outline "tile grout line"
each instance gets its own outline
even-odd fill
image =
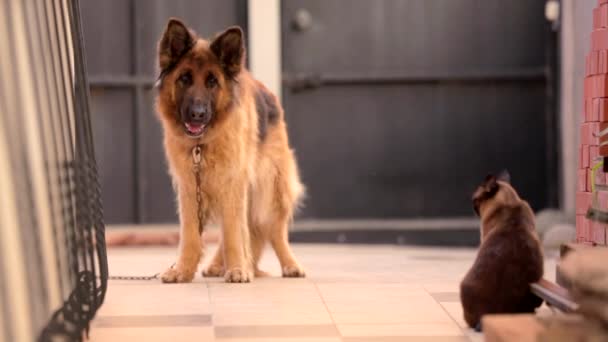
[[[444,312],[452,321],[458,328],[461,332],[462,334],[467,340],[472,341],[472,339],[468,336],[467,332],[455,319],[437,299],[433,296],[431,294],[426,288],[425,286],[422,286],[423,290],[439,305]],[[460,304],[460,299],[459,302]]]
[[[333,325],[339,337],[340,341],[342,341],[343,337],[340,331],[337,326],[337,324],[333,316],[331,311],[327,305],[327,304],[319,288],[318,289],[318,284],[312,280],[311,281],[314,286],[317,293],[321,299],[326,310],[326,311],[330,317]]]
[[[214,318],[214,313],[211,295],[211,291],[209,285],[209,281],[208,283],[205,279],[205,287],[207,291],[207,295],[208,299],[210,316],[211,324],[210,323],[213,341],[217,340],[216,339],[215,331]],[[204,276],[203,279],[205,278]]]

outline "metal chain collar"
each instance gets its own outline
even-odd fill
[[[203,231],[203,212],[202,201],[201,178],[200,179],[201,167],[200,167],[202,156],[202,149],[201,145],[196,145],[192,150],[192,164],[193,162],[192,170],[195,176],[196,186],[197,217],[198,221],[198,226],[199,236]],[[111,280],[127,280],[131,281],[144,280],[154,280],[160,278],[160,272],[150,276],[109,276],[108,279]],[[174,264],[170,267],[172,268],[176,265]]]

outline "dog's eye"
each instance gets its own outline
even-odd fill
[[[218,81],[214,74],[210,73],[207,78],[206,80],[206,84],[208,88],[212,88],[216,86],[218,83]]]
[[[192,81],[192,77],[190,73],[188,72],[183,74],[179,77],[178,81],[185,85],[190,85]]]

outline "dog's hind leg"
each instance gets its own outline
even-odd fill
[[[223,277],[225,272],[225,268],[223,254],[224,254],[223,247],[223,241],[220,241],[218,248],[211,262],[208,267],[203,270],[202,275],[206,277]]]
[[[252,260],[254,271],[255,277],[265,277],[270,275],[266,272],[259,269],[259,262],[266,246],[267,240],[263,233],[259,230],[257,228],[253,228],[251,232],[251,238]]]
[[[272,225],[270,233],[270,238],[271,244],[279,260],[282,270],[283,277],[305,277],[305,272],[296,260],[289,245],[288,238],[288,231],[289,219],[287,215],[282,215]]]

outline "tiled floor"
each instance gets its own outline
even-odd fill
[[[305,279],[259,278],[249,284],[226,284],[217,278],[202,278],[199,273],[192,284],[162,284],[158,281],[110,281],[106,301],[92,324],[91,341],[130,341],[140,338],[144,341],[303,341],[318,342],[415,341],[442,342],[479,340],[483,337],[465,328],[458,293],[458,283],[472,262],[476,251],[468,249],[426,248],[387,246],[297,245],[293,249],[310,276]],[[175,252],[174,248],[122,248],[109,250],[110,271],[114,275],[142,275],[153,274],[172,264]],[[269,249],[262,262],[263,269],[276,275],[280,274],[278,263]],[[546,263],[547,278],[554,279],[555,260],[549,258]],[[211,255],[216,246],[210,246],[206,255]]]

